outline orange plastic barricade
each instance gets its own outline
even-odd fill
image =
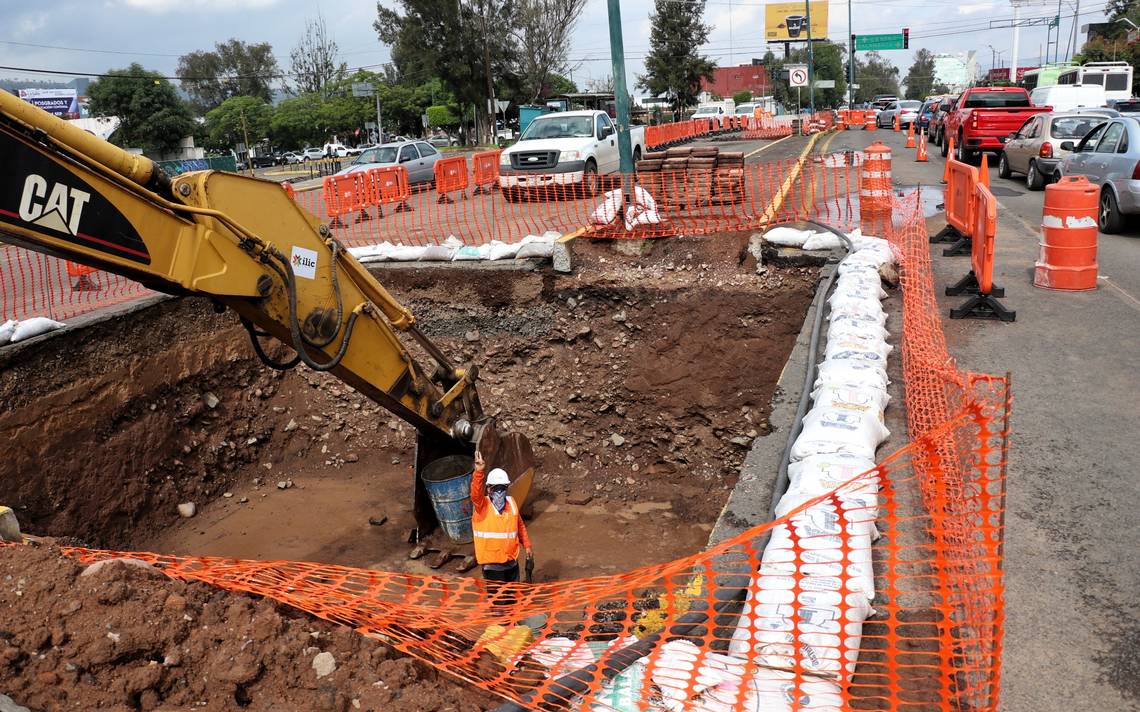
[[[491,192],[498,187],[499,170],[501,150],[491,150],[483,152],[475,153],[472,157],[473,177],[472,181],[474,185],[473,195]]]
[[[976,196],[975,186],[980,183],[978,169],[956,160],[952,156],[948,156],[947,164],[948,183],[944,192],[944,209],[947,225],[938,233],[930,238],[930,243],[945,242],[954,242],[953,246],[943,251],[945,256],[965,255],[970,253],[971,233],[973,227]]]
[[[66,271],[69,277],[74,280],[71,286],[72,291],[96,291],[100,289],[99,285],[95,283],[91,276],[96,270],[95,268],[68,261],[66,263]]]
[[[466,158],[461,156],[437,160],[434,169],[438,202],[442,204],[454,202],[447,194],[456,191],[460,191],[462,199],[466,199],[466,193],[464,192],[468,185],[468,175]]]
[[[412,210],[407,201],[410,195],[410,187],[407,170],[402,166],[387,166],[367,171],[370,186],[369,197],[369,204],[377,206],[377,217],[383,217],[383,205],[396,204],[395,212],[404,212]]]
[[[996,297],[1004,297],[1004,290],[993,285],[993,274],[997,213],[997,201],[986,185],[979,182],[974,185],[974,215],[970,224],[971,248],[971,270],[963,279],[944,290],[947,296],[971,295],[969,299],[959,307],[950,309],[950,319],[978,318],[1012,322],[1016,320],[1016,312],[1008,309],[998,301]]]
[[[1045,188],[1039,260],[1035,263],[1034,286],[1041,288],[1068,291],[1096,290],[1098,273],[1097,250],[1098,230],[1097,217],[1099,190],[1083,176],[1066,176]]]
[[[295,200],[296,198],[296,192],[291,183],[287,181],[281,181],[280,185],[289,198]]]
[[[368,177],[362,172],[343,175],[326,177],[322,183],[326,216],[332,219],[329,224],[333,229],[347,227],[342,217],[358,211],[357,223],[372,219],[366,210],[371,194]]]

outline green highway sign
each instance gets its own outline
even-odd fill
[[[899,50],[904,49],[904,36],[901,32],[896,34],[882,34],[856,35],[855,48],[858,51],[891,50]]]

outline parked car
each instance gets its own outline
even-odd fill
[[[986,152],[1000,152],[1008,135],[1019,128],[1031,116],[1049,112],[1048,107],[1032,107],[1028,92],[1022,87],[973,87],[965,91],[959,98],[954,111],[945,118],[942,133],[941,154],[947,155],[949,138],[953,137],[958,160],[968,163],[977,164]]]
[[[928,136],[931,128],[931,122],[935,109],[942,100],[938,98],[925,100],[919,109],[915,125],[917,134],[925,131]]]
[[[904,100],[891,103],[876,115],[876,122],[879,128],[888,128],[892,126],[896,115],[898,115],[900,126],[905,128],[917,120],[918,112],[921,107],[922,103],[916,100]]]
[[[282,165],[298,164],[305,160],[304,156],[299,153],[290,151],[281,155],[281,159]]]
[[[1034,191],[1041,190],[1052,180],[1056,166],[1070,153],[1075,144],[1102,122],[1118,115],[1115,111],[1104,109],[1091,109],[1075,112],[1054,112],[1030,117],[1018,130],[1010,135],[999,158],[998,171],[1001,178],[1009,178],[1012,173],[1026,174],[1027,187]]]
[[[323,148],[317,147],[307,147],[303,149],[302,154],[303,160],[319,160],[325,156]]]
[[[386,166],[400,165],[407,169],[409,184],[422,184],[434,181],[434,167],[437,160],[441,157],[438,151],[426,141],[409,141],[405,142],[384,144],[364,152],[358,156],[345,168],[335,175],[344,175]]]
[[[326,143],[323,148],[323,155],[330,158],[335,157],[345,157],[349,155],[348,150],[343,144],[335,143]]]
[[[1111,103],[1113,109],[1123,114],[1140,113],[1140,99],[1134,99],[1116,101]]]
[[[1140,119],[1126,115],[1101,124],[1088,133],[1055,170],[1055,176],[1083,175],[1100,188],[1098,215],[1098,228],[1106,234],[1117,234],[1124,228],[1125,216],[1140,213]]]
[[[458,145],[458,139],[446,134],[436,134],[431,136],[427,139],[428,143],[438,148]]]
[[[942,140],[942,132],[946,117],[955,109],[958,97],[944,97],[933,112],[931,123],[931,130],[927,135],[936,145],[940,145]]]
[[[1106,106],[1105,90],[1102,85],[1088,84],[1075,84],[1073,85],[1057,85],[1035,88],[1030,96],[1033,106],[1049,106],[1055,112],[1066,112],[1081,108],[1094,108]]]
[[[510,203],[520,199],[520,188],[580,185],[588,195],[598,194],[602,184],[601,177],[619,171],[619,156],[617,144],[617,128],[605,112],[585,110],[545,114],[532,120],[517,142],[500,153],[500,173],[499,182],[504,198]],[[629,133],[634,161],[639,160],[644,151],[644,127],[630,127]]]
[[[690,118],[694,120],[718,118],[725,115],[724,107],[718,104],[716,105],[712,105],[700,106]]]

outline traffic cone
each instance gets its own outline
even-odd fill
[[[895,132],[899,132],[900,130],[899,113],[896,111],[895,115],[894,113],[893,130]]]
[[[981,161],[979,169],[979,182],[989,188],[990,186],[990,182],[988,164],[988,156],[984,153],[980,154]]]
[[[915,161],[918,162],[928,162],[927,143],[925,139],[924,131],[917,144],[917,149]],[[908,147],[914,145],[914,138],[912,134],[908,143]]]
[[[914,123],[908,125],[907,138],[906,148],[915,148]]]
[[[954,142],[953,135],[947,139],[948,143],[947,159],[944,165],[944,173],[941,182],[944,184],[948,184],[950,175],[950,163],[954,158]]]

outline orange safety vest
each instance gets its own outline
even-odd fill
[[[517,560],[519,552],[518,532],[519,526],[519,511],[513,498],[508,496],[506,505],[501,515],[489,500],[481,515],[477,510],[473,515],[472,524],[476,559],[479,564],[502,564]]]

